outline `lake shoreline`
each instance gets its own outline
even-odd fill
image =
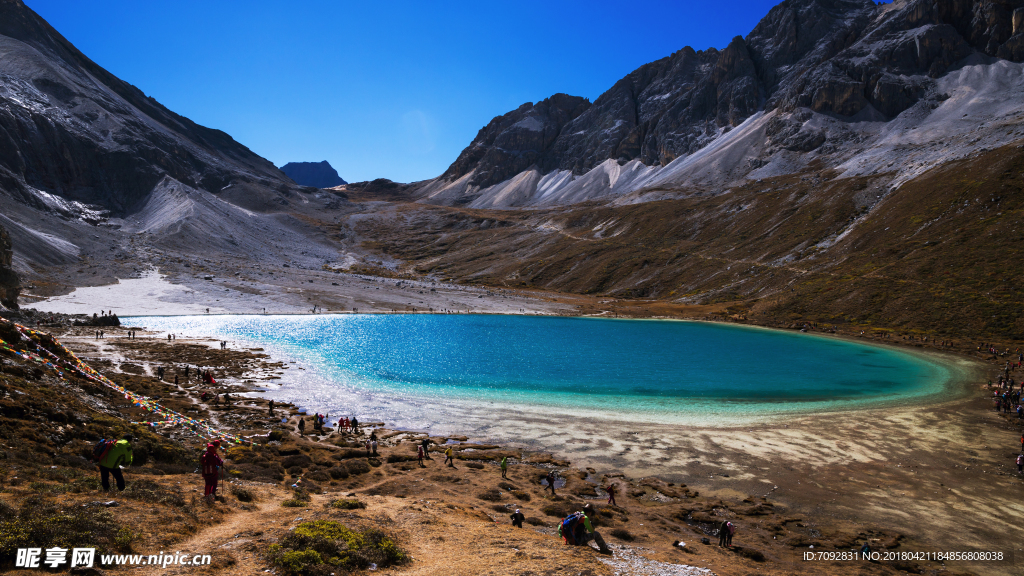
[[[634,483],[650,478],[687,485],[704,496],[734,502],[748,497],[769,498],[788,515],[803,518],[802,524],[812,531],[844,530],[855,532],[865,526],[903,535],[903,549],[1014,549],[1015,519],[1024,509],[1005,498],[1022,487],[1014,475],[1011,450],[1017,433],[1000,424],[1004,419],[992,411],[983,382],[965,382],[966,395],[948,401],[916,406],[859,410],[841,414],[812,415],[776,423],[724,428],[616,424],[617,429],[580,419],[567,426],[552,428],[552,422],[526,417],[517,422],[495,421],[492,434],[464,436],[462,441],[491,439],[505,449],[537,451],[554,446],[553,456],[597,477],[622,475]],[[551,430],[536,443],[519,443],[524,426]],[[979,370],[994,371],[992,362]],[[214,347],[212,338],[204,345]]]

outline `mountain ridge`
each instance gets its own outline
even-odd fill
[[[165,175],[197,188],[218,192],[233,184],[250,188],[249,193],[266,195],[294,185],[270,163],[221,131],[201,126],[167,109],[135,87],[119,79],[89,59],[19,0],[0,1],[0,75],[2,82],[0,117],[0,177],[9,193],[19,193],[23,201],[39,203],[33,190],[41,190],[73,202],[95,205],[116,214],[127,214]],[[53,164],[52,158],[63,158],[62,166]]]
[[[851,139],[870,140],[877,135],[862,130],[863,123],[888,123],[923,103],[932,108],[950,97],[940,80],[963,66],[1024,61],[1024,4],[1018,0],[1003,3],[986,0],[957,0],[936,4],[920,0],[878,5],[869,0],[788,0],[772,8],[745,38],[737,36],[723,49],[695,50],[689,46],[629,73],[566,123],[544,123],[548,100],[526,105],[491,121],[442,175],[419,185],[417,194],[423,202],[481,207],[503,207],[562,204],[595,199],[612,199],[645,189],[685,188],[714,193],[764,175],[754,172],[774,161],[773,174],[799,170],[817,158],[838,166],[861,151],[850,145]],[[772,140],[756,152],[716,168],[723,176],[701,183],[699,178],[674,178],[673,170],[741,126],[763,117],[761,140]],[[549,135],[543,140],[523,138],[523,120],[533,117]],[[628,172],[631,185],[616,185],[622,171]],[[778,149],[800,154],[776,156]],[[519,121],[501,124],[512,116]]]

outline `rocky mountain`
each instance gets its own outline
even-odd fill
[[[686,48],[631,72],[592,103],[562,93],[535,104],[528,103],[490,122],[443,175],[422,185],[418,192],[425,202],[489,207],[565,204],[601,198],[628,201],[665,197],[665,191],[717,193],[756,178],[798,172],[815,162],[850,174],[892,168],[894,185],[908,174],[950,159],[944,154],[899,154],[891,167],[892,149],[947,146],[969,136],[989,146],[1006,141],[985,127],[1022,102],[1019,87],[1024,48],[1024,0],[898,0],[891,4],[876,4],[871,0],[787,0],[773,8],[746,37],[736,37],[723,50]]]
[[[20,290],[20,283],[17,275],[12,268],[13,251],[10,236],[4,228],[0,225],[0,309],[5,308],[9,308],[18,309],[17,301]]]
[[[337,248],[320,240],[321,233],[298,215],[345,207],[345,196],[298,185],[275,166],[219,130],[203,127],[171,111],[93,62],[19,0],[0,0],[0,223],[7,230],[15,250],[10,263],[23,281],[31,280],[36,295],[67,291],[73,286],[107,284],[138,275],[152,266],[188,275],[190,260],[231,259],[251,265],[263,261],[317,267],[339,258]]]
[[[161,180],[169,178],[196,189],[219,193],[251,205],[274,200],[278,192],[296,187],[276,167],[220,131],[201,126],[169,110],[137,88],[117,78],[86,57],[20,0],[0,0],[0,189],[28,204],[78,217],[99,210],[120,216],[131,212]]]
[[[279,168],[283,173],[300,185],[318,188],[329,188],[342,185],[347,183],[325,159],[321,162],[290,162]]]

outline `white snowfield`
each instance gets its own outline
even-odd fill
[[[455,181],[432,180],[419,189],[420,202],[447,203],[466,197],[475,197],[467,206],[475,208],[547,207],[596,200],[630,203],[685,195],[723,193],[750,180],[800,172],[817,159],[838,170],[840,179],[866,175],[887,175],[891,190],[939,165],[1014,142],[1024,136],[1024,64],[975,55],[938,80],[934,98],[926,98],[887,122],[874,109],[866,109],[850,120],[803,109],[781,115],[778,111],[758,112],[730,131],[722,131],[706,146],[692,155],[679,157],[665,166],[646,166],[637,159],[621,165],[610,158],[582,176],[559,170],[544,175],[532,168],[496,185],[481,189],[471,186],[472,172]],[[800,132],[819,131],[827,137],[824,145],[809,153],[770,147],[766,127],[775,118],[793,121],[796,116],[807,117]]]

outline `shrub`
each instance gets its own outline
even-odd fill
[[[248,489],[240,486],[234,486],[231,488],[231,492],[240,502],[252,502],[255,498],[254,493]]]
[[[483,469],[484,467],[485,466],[481,463],[477,462],[468,462],[464,464],[469,468],[476,469]]]
[[[114,539],[114,541],[118,549],[123,552],[131,552],[131,543],[135,538],[135,534],[128,526],[123,526],[118,531]]]
[[[370,464],[363,460],[352,460],[354,461],[347,462],[345,466],[351,475],[356,475],[368,473],[371,469]]]
[[[330,477],[334,479],[345,479],[349,477],[349,472],[347,468],[343,466],[334,466],[327,471]]]
[[[542,512],[547,515],[559,518],[564,518],[573,512],[574,505],[568,502],[557,502],[544,505],[541,509]]]
[[[499,482],[498,487],[504,490],[509,491],[516,491],[517,487],[514,485],[510,483],[506,482]]]
[[[408,562],[409,557],[389,535],[373,528],[362,531],[355,531],[335,521],[319,520],[303,523],[281,539],[280,545],[272,546],[269,552],[270,560],[288,575],[315,573],[318,566],[323,565],[333,572],[336,568],[349,569],[362,569],[375,563],[379,569]]]
[[[528,492],[522,491],[512,491],[511,493],[518,501],[523,502],[527,502],[531,501],[531,496]]]
[[[331,480],[331,477],[325,472],[321,470],[318,470],[307,474],[306,478],[312,480],[319,482],[327,482]]]
[[[479,499],[492,502],[497,502],[501,501],[501,494],[497,489],[492,489],[479,493],[477,496]]]
[[[535,526],[541,526],[545,525],[545,521],[542,519],[534,517],[526,517],[525,520],[526,523]]]
[[[330,506],[334,508],[347,510],[352,509],[362,509],[366,508],[366,504],[358,500],[350,499],[339,499],[331,502]]]
[[[292,499],[285,500],[280,504],[284,507],[293,507],[300,508],[307,507],[308,503],[304,501],[294,498]]]
[[[617,528],[610,531],[610,535],[620,540],[627,541],[632,541],[636,539],[628,530],[621,528]]]
[[[309,567],[322,563],[320,554],[313,550],[293,551],[284,552],[275,562],[287,573],[292,574],[298,574],[303,572]]]
[[[495,504],[491,507],[495,511],[504,513],[509,511],[509,508],[506,507],[506,505],[499,504]]]
[[[32,496],[25,500],[17,516],[0,521],[0,557],[14,557],[17,548],[38,547],[46,548],[53,547],[71,548],[76,547],[96,547],[102,550],[114,544],[120,528],[109,510],[79,509],[64,510],[38,496]]]

